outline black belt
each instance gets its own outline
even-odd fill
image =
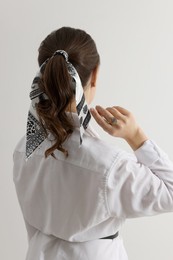
[[[118,232],[115,234],[107,237],[99,238],[102,239],[112,239],[116,238],[119,234],[119,232]]]

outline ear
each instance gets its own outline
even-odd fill
[[[96,87],[97,78],[99,69],[99,65],[97,66],[96,66],[92,73],[91,78],[91,87]]]

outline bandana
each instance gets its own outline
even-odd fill
[[[47,136],[44,130],[39,121],[35,106],[39,101],[44,99],[48,99],[46,94],[40,90],[39,86],[39,82],[42,76],[45,67],[48,61],[57,55],[62,55],[66,61],[68,72],[74,80],[75,86],[75,94],[76,108],[79,120],[80,126],[79,147],[82,143],[83,139],[83,135],[88,126],[91,116],[85,98],[80,78],[77,71],[73,65],[68,61],[68,54],[63,50],[57,50],[52,57],[47,59],[41,66],[34,79],[31,86],[31,90],[30,95],[31,103],[30,108],[28,114],[27,124],[26,143],[26,159],[28,159],[33,153],[41,144],[45,140]]]

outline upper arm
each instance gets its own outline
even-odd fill
[[[122,217],[128,218],[152,215],[164,212],[173,211],[173,165],[170,161],[164,154],[160,154],[156,150],[157,156],[152,153],[152,156],[149,155],[149,151],[151,151],[150,145],[146,148],[146,144],[140,151],[148,149],[148,155],[144,155],[144,151],[143,152],[144,159],[147,161],[147,156],[149,156],[148,161],[150,165],[145,165],[141,162],[134,157],[136,156],[130,156],[126,153],[119,158],[115,163],[110,172],[107,182],[107,200],[108,206],[111,216]],[[153,162],[151,157],[152,157],[153,155]]]

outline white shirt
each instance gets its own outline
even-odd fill
[[[52,144],[48,137],[42,144],[26,162],[25,157],[25,149],[26,141],[24,136],[19,142],[14,152],[14,164],[13,177],[19,202],[23,215],[27,229],[29,245],[26,260],[122,260],[128,260],[122,239],[118,237],[114,239],[98,239],[100,238],[112,235],[119,231],[126,218],[133,218],[143,216],[147,216],[165,212],[173,211],[173,164],[165,153],[151,140],[147,140],[141,147],[131,154],[110,145],[99,139],[97,135],[90,126],[84,135],[82,147],[79,147],[79,138],[78,117],[74,115],[76,126],[75,130],[68,140],[64,143],[64,147],[68,150],[69,155],[66,159],[63,154],[57,150],[54,152],[56,159],[50,156],[45,160],[44,153]]]

